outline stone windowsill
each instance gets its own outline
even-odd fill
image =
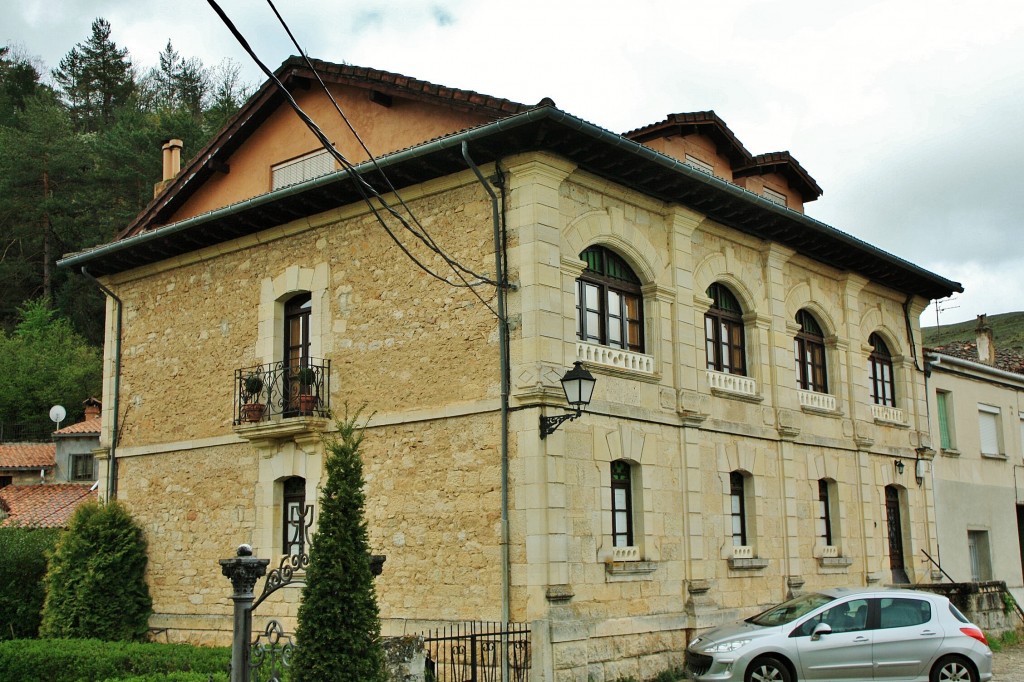
[[[647,575],[653,573],[657,568],[657,562],[653,561],[608,561],[605,563],[606,573],[611,576],[626,576]]]
[[[845,569],[852,565],[853,561],[851,558],[839,556],[823,556],[817,558],[818,563],[821,568],[838,568]]]
[[[940,449],[940,453],[944,456],[949,457],[958,457],[962,454],[958,449],[952,448],[944,448]]]
[[[742,570],[746,571],[761,570],[768,566],[769,560],[755,557],[753,558],[731,558],[728,560],[730,569],[735,570]]]

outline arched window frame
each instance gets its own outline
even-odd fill
[[[747,375],[745,340],[745,331],[742,317],[743,312],[738,300],[726,286],[716,282],[707,289],[707,296],[712,299],[712,304],[705,316],[705,331],[707,362],[707,370],[745,376]]]
[[[872,348],[869,358],[869,372],[871,397],[874,404],[892,407],[896,406],[894,370],[891,354],[886,344],[879,334],[873,332],[869,337],[869,344]]]
[[[797,384],[800,389],[820,393],[828,393],[826,351],[824,334],[817,320],[807,310],[800,310],[796,316],[796,321],[800,328],[794,339],[795,368]]]
[[[625,260],[615,252],[601,245],[593,245],[583,251],[579,257],[588,264],[577,281],[576,292],[577,337],[582,341],[640,353],[644,353],[643,299],[640,280]]]

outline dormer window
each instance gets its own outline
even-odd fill
[[[801,327],[794,340],[795,366],[798,388],[823,394],[828,392],[826,373],[826,358],[824,340],[824,335],[819,324],[809,312],[802,310],[797,313],[796,321]]]
[[[644,353],[642,296],[640,280],[621,256],[602,246],[590,246],[579,256],[588,266],[577,281],[576,301],[577,317],[577,337],[582,341],[640,353]]]
[[[787,195],[765,187],[761,189],[764,197],[773,203],[783,207],[787,207]]]

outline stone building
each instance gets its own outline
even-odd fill
[[[934,483],[937,547],[935,559],[953,582],[1004,581],[1019,602],[1024,601],[1024,408],[1024,354],[997,346],[984,315],[978,318],[977,342],[957,343],[926,349],[930,410],[936,455],[933,470],[921,465],[917,479],[921,484]]]
[[[531,107],[380,71],[316,62],[315,69],[377,160],[368,159],[303,61],[292,58],[277,71],[284,86],[354,169],[340,168],[270,83],[179,173],[177,142],[165,144],[165,177],[152,204],[112,243],[65,257],[61,265],[89,272],[108,292],[103,435],[111,451],[100,463],[101,492],[122,499],[148,531],[154,626],[176,639],[225,642],[230,628],[228,588],[216,565],[241,542],[274,559],[296,547],[292,510],[316,501],[331,412],[366,404],[365,473],[371,543],[388,560],[377,584],[384,634],[414,633],[453,620],[521,621],[531,623],[534,679],[645,677],[680,662],[688,635],[812,587],[930,580],[916,557],[935,544],[933,491],[893,464],[930,453],[918,316],[929,301],[961,287],[804,215],[804,206],[822,191],[789,153],[751,154],[715,113],[678,114],[620,136],[559,110],[549,99]],[[581,416],[542,438],[541,419],[567,413],[559,379],[577,360],[597,379],[593,399]],[[283,590],[261,607],[265,615],[294,616],[297,595]]]

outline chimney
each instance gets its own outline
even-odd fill
[[[987,314],[977,315],[976,340],[978,358],[980,362],[994,367],[996,359],[996,352],[993,334],[991,327],[987,324]]]
[[[91,397],[83,401],[84,409],[84,421],[100,416],[101,412],[101,402],[95,398]]]
[[[173,180],[180,171],[181,167],[181,153],[183,146],[182,140],[178,139],[169,139],[162,144],[162,180],[154,185],[154,198],[158,196]]]

